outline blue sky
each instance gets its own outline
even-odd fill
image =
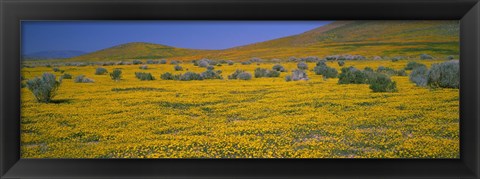
[[[59,50],[77,50],[90,52],[129,42],[147,42],[185,48],[204,49],[224,49],[247,44],[264,41],[297,34],[322,26],[332,21],[24,21],[22,24],[22,53],[25,54],[42,51]]]

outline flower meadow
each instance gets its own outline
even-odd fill
[[[339,84],[337,77],[325,78],[314,71],[315,62],[300,64],[309,80],[286,81],[286,77],[298,68],[298,62],[278,62],[283,68],[277,72],[271,69],[277,62],[226,63],[209,67],[184,61],[177,64],[166,63],[138,64],[101,66],[107,71],[98,71],[99,65],[60,66],[54,71],[52,67],[42,66],[31,68],[22,68],[22,84],[46,72],[54,74],[58,80],[63,74],[69,74],[71,78],[63,78],[53,98],[47,103],[39,102],[28,88],[21,88],[21,158],[28,158],[459,158],[459,88],[433,88],[418,86],[408,79],[413,69],[405,70],[406,75],[389,75],[397,89],[387,92],[373,92],[367,84]],[[351,66],[359,69],[385,67],[394,72],[404,69],[410,61],[414,61],[430,68],[432,64],[441,63],[446,60],[401,59],[396,61],[388,60],[348,60],[341,63],[327,60],[328,70],[336,69],[340,73],[342,68]],[[197,80],[170,80],[196,78],[202,73],[212,78]],[[228,78],[238,70],[239,76]],[[74,80],[79,76],[90,80]],[[261,67],[268,70],[255,70]],[[193,77],[183,75],[187,73]]]

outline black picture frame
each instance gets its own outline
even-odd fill
[[[0,0],[1,23],[0,100],[0,178],[168,178],[458,178],[480,178],[480,114],[479,110],[480,96],[480,4],[478,0],[325,0],[196,0],[115,0]],[[20,21],[25,20],[156,20],[158,19],[181,20],[398,20],[460,20],[461,55],[460,136],[460,159],[20,159],[20,49]]]

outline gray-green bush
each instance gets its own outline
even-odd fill
[[[283,66],[279,64],[275,64],[272,68],[272,70],[282,72],[286,72],[286,70]]]
[[[367,75],[363,72],[353,67],[345,67],[341,69],[341,74],[338,76],[339,78],[338,84],[365,84],[367,81]]]
[[[210,65],[208,67],[207,65],[207,70],[214,70],[214,66]]]
[[[314,71],[316,75],[322,75],[324,79],[330,78],[334,78],[337,77],[338,73],[338,71],[334,68],[328,67],[325,60],[320,60],[322,61],[317,62],[316,67],[314,67],[313,71]]]
[[[437,64],[432,64],[431,68],[428,70],[427,75],[427,85],[433,88],[438,88],[436,87],[445,88],[459,88],[460,82],[460,69],[459,62],[457,61],[449,61]]]
[[[297,64],[297,68],[301,70],[307,70],[308,69],[308,65],[304,62],[300,62]]]
[[[112,72],[111,74],[110,72],[110,76],[112,80],[117,81],[121,80],[122,75],[121,77],[122,72],[121,69],[114,69]]]
[[[174,65],[174,70],[177,71],[183,71],[183,67],[182,67],[178,65],[176,65],[175,67]]]
[[[68,73],[64,73],[61,77],[63,79],[72,79],[72,75]]]
[[[241,72],[243,73],[238,74],[237,78],[243,80],[248,80],[252,79],[252,75],[250,73],[246,72]]]
[[[422,67],[420,66],[426,67],[426,65],[424,65],[424,64],[412,61],[410,63],[409,61],[404,69],[407,70],[412,70],[418,67]]]
[[[413,82],[418,86],[426,86],[428,81],[427,80],[427,75],[428,69],[425,67],[427,66],[419,66],[415,68],[414,68],[410,74],[409,76],[409,80]]]
[[[228,76],[228,79],[237,79],[248,80],[252,78],[252,75],[249,73],[239,69],[238,68],[235,72]]]
[[[396,82],[391,80],[392,79],[388,76],[384,74],[377,73],[372,76],[368,78],[369,89],[370,88],[373,92],[395,92],[397,91]]]
[[[200,74],[192,72],[187,72],[183,74],[179,77],[179,79],[177,80],[184,81],[199,80],[203,80],[203,78]]]
[[[162,64],[166,64],[167,62],[167,60],[165,59],[161,59],[159,63]]]
[[[237,79],[237,76],[241,73],[245,71],[238,69],[237,69],[230,75],[228,75],[228,79]]]
[[[268,70],[264,68],[256,68],[254,72],[254,74],[255,78],[268,77],[276,77],[280,76],[280,72],[275,70]]]
[[[169,72],[167,72],[163,74],[160,76],[161,79],[166,80],[174,80],[175,79],[173,74]]]
[[[139,60],[134,60],[131,62],[135,65],[139,64],[143,64],[143,62]]]
[[[201,73],[202,78],[205,79],[220,79],[224,78],[220,75],[221,73],[221,71],[220,70],[216,71],[212,70],[214,69],[209,70],[211,69],[207,70],[206,71]]]
[[[107,73],[108,73],[107,69],[106,69],[102,67],[98,67],[97,69],[96,67],[95,75],[103,75]]]
[[[148,59],[146,62],[146,64],[158,64],[161,62],[158,60],[154,60]]]
[[[305,81],[309,79],[305,71],[304,70],[296,69],[294,70],[293,70],[291,75],[289,75],[286,77],[286,81],[294,81],[305,80]]]
[[[396,70],[392,68],[388,67],[379,66],[376,71],[377,73],[381,73],[392,76],[396,75],[397,76],[405,76],[407,75],[405,71],[406,70],[400,69],[402,70]]]
[[[244,61],[240,63],[243,65],[249,65],[253,62],[248,61]]]
[[[151,73],[141,72],[135,72],[135,74],[136,78],[142,81],[146,81],[155,80],[155,79]]]
[[[77,83],[94,83],[94,80],[89,78],[85,77],[85,75],[80,75],[76,77],[75,76],[74,82]]]
[[[424,60],[427,59],[433,59],[433,56],[426,54],[421,54],[420,57],[420,59]]]
[[[339,62],[338,60],[338,64],[340,67],[345,65],[345,61],[344,60],[340,60]]]
[[[60,80],[56,80],[56,76],[54,74],[48,73],[43,73],[41,77],[36,77],[27,81],[26,83],[26,87],[32,92],[38,102],[49,103],[55,96],[59,87],[60,87],[61,82],[61,78]]]

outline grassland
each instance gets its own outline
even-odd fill
[[[251,73],[258,67],[271,69],[272,63],[244,65],[240,64],[217,66],[215,70],[222,70],[223,80],[184,81],[161,80],[159,75],[168,72],[176,74],[186,72],[174,71],[174,65],[168,64],[149,65],[149,70],[141,70],[138,65],[105,66],[110,73],[115,67],[123,70],[123,80],[115,82],[107,75],[94,75],[96,66],[76,67],[59,67],[74,76],[82,74],[94,79],[96,83],[74,83],[72,79],[64,79],[53,103],[37,103],[29,89],[21,88],[21,158],[459,158],[459,89],[432,89],[415,86],[406,76],[391,76],[397,84],[398,92],[386,93],[373,93],[366,84],[337,85],[338,78],[323,80],[321,76],[308,71],[309,81],[286,82],[283,78],[296,68],[296,63],[283,62],[289,72],[283,72],[278,78],[257,78],[247,81],[225,79],[236,69],[242,69]],[[347,61],[345,65],[359,68],[384,66],[402,70],[408,61],[367,60],[363,61]],[[22,77],[33,78],[47,71],[60,76],[61,72],[54,72],[48,67],[23,68]],[[133,73],[141,71],[151,72],[157,79],[153,81],[139,81]],[[183,68],[196,72],[202,72],[206,69],[194,66],[190,63],[182,63]],[[429,66],[443,60],[414,60]],[[327,62],[329,66],[341,70],[337,63]],[[311,70],[315,63],[308,63]]]

